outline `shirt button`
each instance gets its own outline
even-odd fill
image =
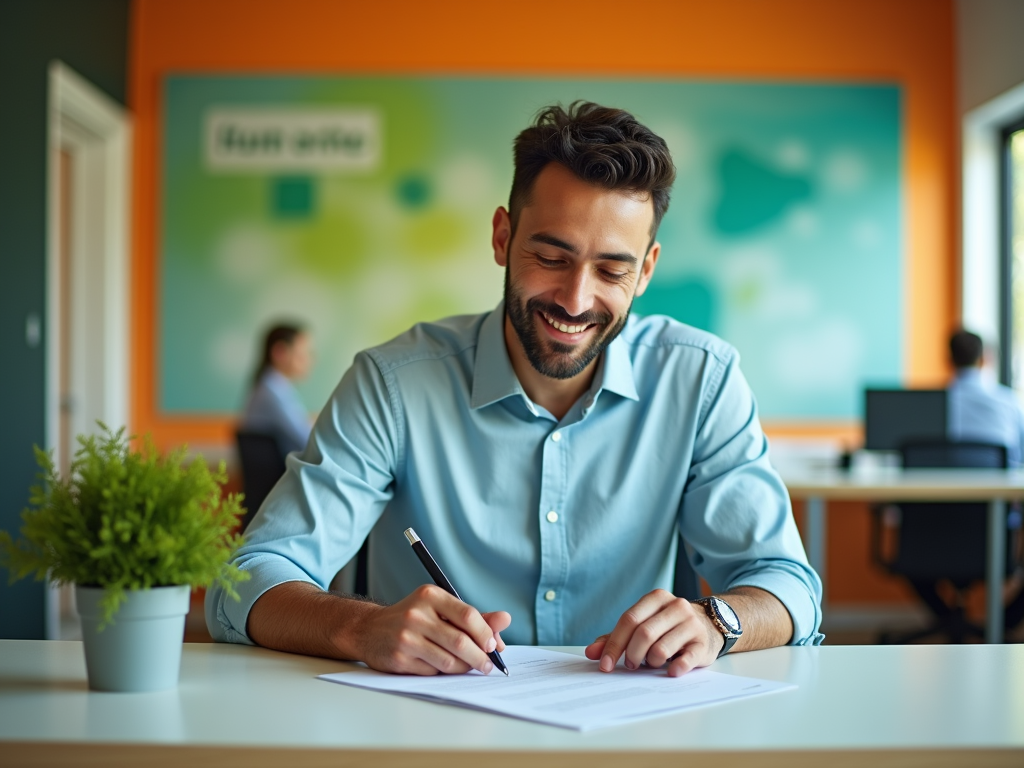
[[[561,438],[561,434],[559,431],[555,431],[557,432],[552,433],[551,438],[554,442],[559,442]]]
[[[550,602],[555,600],[556,596],[556,592],[553,590],[548,590],[544,595],[545,600]]]
[[[554,523],[558,521],[559,517],[558,513],[555,511],[549,511],[546,516],[547,521],[550,523]]]

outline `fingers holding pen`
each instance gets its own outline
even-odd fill
[[[432,640],[472,668],[488,673],[494,666],[486,654],[496,650],[498,638],[494,629],[474,607],[449,594],[441,588],[431,585],[423,585],[412,594],[419,595],[433,607],[440,621],[435,624],[430,635]],[[512,618],[505,613],[509,621],[503,625],[500,615],[494,619],[497,625],[504,629]]]
[[[362,647],[360,658],[374,669],[397,673],[428,674],[457,674],[476,669],[487,674],[494,668],[486,654],[497,647],[496,631],[475,609],[434,585],[423,585],[397,604],[377,609],[362,622],[359,631]],[[502,617],[495,620],[495,626],[508,626]]]
[[[496,663],[507,676],[507,670],[496,652],[505,648],[499,632],[510,624],[511,616],[504,612],[495,612],[486,619],[474,608],[462,602],[456,590],[411,526],[404,531],[404,535],[436,586],[423,585],[413,593],[416,599],[431,603],[436,610],[440,620],[455,626],[466,634],[441,639],[442,645],[473,667],[488,675]],[[465,636],[471,637],[472,643],[466,643]],[[482,652],[484,661],[478,660]]]
[[[505,644],[499,633],[511,625],[511,616],[508,612],[502,611],[482,613],[483,618],[491,628],[496,645],[496,649],[499,653],[505,649]]]

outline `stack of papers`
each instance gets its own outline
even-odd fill
[[[599,672],[597,663],[579,656],[528,646],[508,646],[501,654],[510,672],[509,678],[496,670],[486,676],[474,671],[464,675],[426,677],[388,674],[367,669],[322,675],[321,679],[347,685],[481,710],[545,724],[583,731],[675,713],[684,710],[751,696],[793,689],[795,685],[732,675],[699,668],[679,678],[670,678],[664,669],[627,670],[621,667],[610,673]]]

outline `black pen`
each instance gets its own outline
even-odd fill
[[[426,547],[411,527],[404,531],[405,536],[435,584],[462,602],[461,597],[430,554]],[[496,649],[487,655],[496,667],[508,677],[510,673]]]

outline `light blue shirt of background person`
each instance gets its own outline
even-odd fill
[[[274,435],[282,454],[302,450],[307,444],[311,431],[309,417],[294,384],[284,375],[271,367],[262,374],[248,397],[241,420],[241,427]]]
[[[248,610],[264,592],[285,581],[312,582],[325,589],[369,534],[369,591],[375,599],[394,603],[430,580],[402,534],[413,526],[465,600],[481,611],[509,610],[513,622],[502,638],[513,644],[582,645],[613,629],[621,614],[653,588],[671,589],[678,533],[682,532],[692,564],[716,592],[744,585],[768,590],[786,606],[794,623],[794,644],[819,644],[821,581],[809,566],[791,512],[787,491],[768,461],[768,446],[734,349],[713,336],[664,317],[633,318],[604,352],[589,391],[559,421],[527,398],[510,364],[503,337],[504,305],[493,312],[418,325],[391,342],[359,354],[320,415],[306,451],[288,456],[286,473],[257,514],[235,562],[253,577],[239,586],[240,603],[214,588],[206,596],[207,623],[215,639],[244,643]]]
[[[987,378],[978,366],[959,370],[948,388],[948,432],[951,439],[984,442],[1006,446],[1008,463],[1012,468],[1021,466],[1024,455],[1024,413],[1013,390]]]

